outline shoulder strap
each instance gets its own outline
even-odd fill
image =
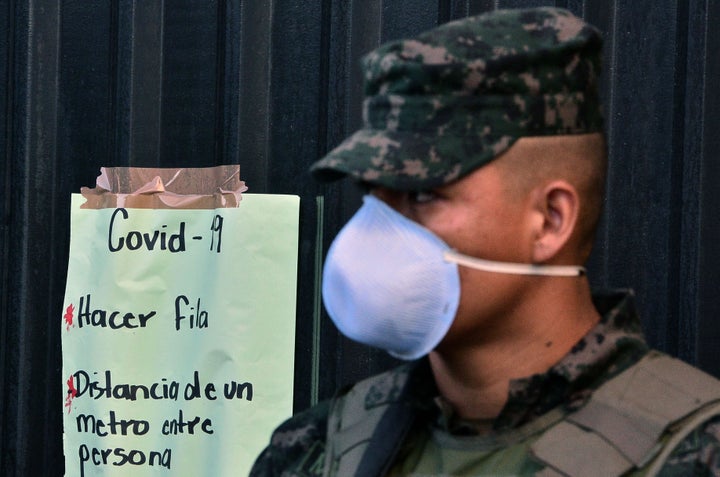
[[[329,414],[324,476],[376,476],[382,474],[383,468],[393,454],[413,420],[414,415],[409,407],[398,399],[407,379],[407,374],[394,370],[360,382],[345,393],[338,396],[333,400]]]
[[[586,405],[544,433],[531,447],[535,457],[563,475],[585,477],[619,475],[632,469],[643,467],[655,457],[662,447],[661,438],[670,425],[683,419],[707,404],[720,399],[720,381],[709,375],[681,361],[658,352],[652,351],[636,364],[603,385],[595,391]]]
[[[692,432],[708,420],[716,416],[720,415],[720,402],[714,402],[696,413],[692,416],[675,432],[664,446],[661,453],[657,456],[647,470],[645,477],[654,477],[658,474],[669,457],[678,445]]]

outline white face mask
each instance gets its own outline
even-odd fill
[[[324,266],[322,292],[325,307],[339,330],[349,338],[368,345],[384,349],[397,358],[411,360],[427,354],[440,343],[453,322],[460,300],[460,281],[457,264],[490,272],[530,275],[576,276],[586,273],[584,268],[575,266],[553,266],[509,263],[484,260],[463,255],[451,249],[444,241],[427,229],[407,218],[374,196],[364,196],[364,204],[339,233],[330,247]]]

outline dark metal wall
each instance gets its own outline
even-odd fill
[[[336,231],[358,205],[359,195],[349,184],[325,186],[314,183],[306,173],[307,166],[359,125],[361,88],[357,59],[381,42],[418,32],[447,20],[498,8],[552,4],[573,10],[601,28],[606,37],[604,90],[611,161],[606,215],[590,268],[594,285],[635,287],[650,343],[720,376],[720,187],[720,29],[720,0],[555,0],[172,0],[0,0],[0,284],[0,476],[62,475],[60,322],[69,236],[69,194],[94,183],[101,166],[204,166],[238,163],[251,192],[290,193],[302,196],[296,367],[296,408],[304,408],[346,382],[391,365],[390,358],[341,339],[323,315],[317,297],[317,274],[323,251]]]

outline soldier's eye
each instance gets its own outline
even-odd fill
[[[417,191],[411,193],[410,196],[411,200],[416,203],[420,203],[420,204],[429,202],[433,200],[437,197],[436,194],[431,191]]]

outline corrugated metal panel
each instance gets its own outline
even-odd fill
[[[496,8],[549,4],[539,0],[264,0],[184,0],[0,1],[0,106],[3,110],[0,171],[1,230],[0,411],[0,475],[62,475],[59,315],[64,287],[68,242],[69,194],[93,183],[101,165],[206,166],[239,162],[251,192],[295,193],[302,197],[297,340],[296,407],[302,408],[332,392],[337,386],[388,366],[393,360],[340,338],[327,320],[317,319],[317,265],[331,238],[359,203],[359,193],[349,184],[324,186],[314,183],[306,173],[308,165],[359,125],[361,92],[358,61],[362,54],[384,41],[413,34],[444,21]],[[586,17],[606,32],[604,96],[606,100],[611,163],[606,215],[591,266],[594,285],[636,287],[651,343],[720,375],[720,301],[716,284],[720,282],[720,224],[720,192],[715,185],[720,179],[720,100],[720,32],[720,2],[561,0],[553,2]]]

